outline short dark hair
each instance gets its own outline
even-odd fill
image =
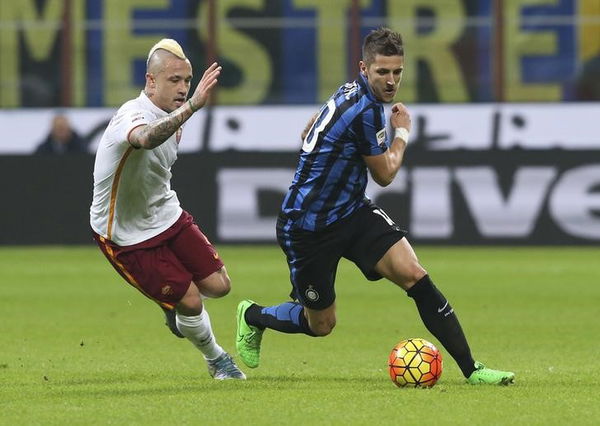
[[[384,27],[380,27],[379,29],[373,30],[365,37],[362,49],[362,59],[368,64],[373,62],[377,54],[388,56],[404,56],[403,42],[400,33],[392,31],[391,29]]]

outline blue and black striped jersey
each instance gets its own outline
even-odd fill
[[[312,231],[321,229],[347,216],[366,203],[367,168],[362,156],[379,155],[387,150],[386,125],[383,104],[376,100],[364,76],[360,75],[356,81],[342,85],[320,110],[317,118],[304,140],[297,169],[292,183],[282,205],[280,216],[280,225],[287,229],[298,228]]]

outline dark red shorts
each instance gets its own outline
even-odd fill
[[[223,267],[223,263],[215,249],[198,227],[193,218],[188,212],[184,211],[178,220],[169,228],[160,234],[146,241],[130,246],[119,246],[97,234],[93,231],[93,237],[108,260],[124,279],[145,295],[164,307],[172,309],[186,293],[192,281],[202,280]]]

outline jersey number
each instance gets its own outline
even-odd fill
[[[332,98],[327,102],[326,107],[327,111],[324,117],[319,121],[320,117],[316,120],[303,142],[302,150],[307,153],[311,153],[315,146],[320,134],[331,120],[334,114],[336,106],[335,99]],[[320,124],[315,128],[317,122]],[[321,110],[321,114],[323,113]]]

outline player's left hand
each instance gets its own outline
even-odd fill
[[[210,67],[206,69],[193,94],[190,98],[194,108],[194,111],[203,107],[206,103],[212,89],[217,83],[222,67],[215,62]]]

